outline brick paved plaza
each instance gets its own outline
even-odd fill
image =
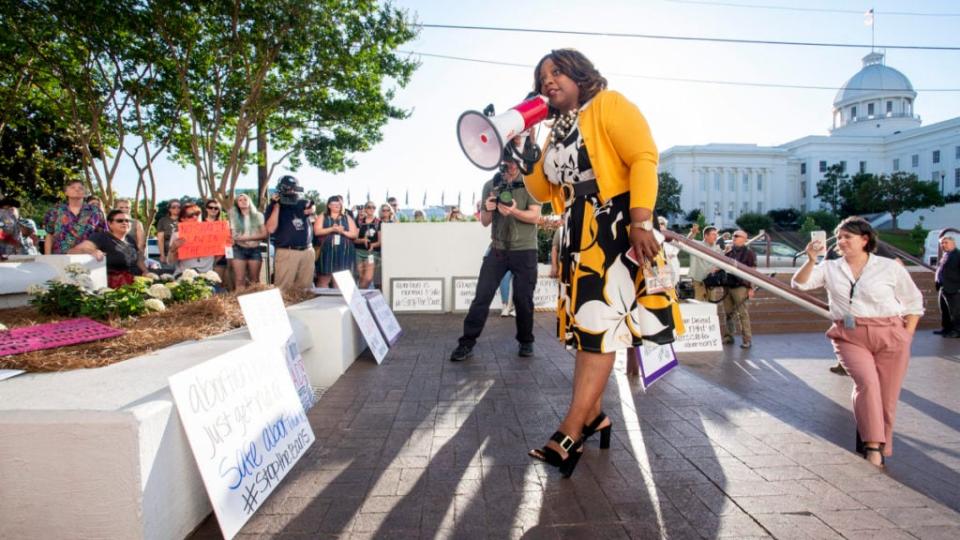
[[[456,364],[446,360],[462,327],[459,315],[402,316],[405,334],[381,367],[365,355],[328,391],[309,415],[318,440],[237,538],[743,538],[960,539],[960,342],[919,331],[901,398],[894,455],[882,473],[851,452],[855,428],[849,402],[851,379],[828,373],[833,354],[823,334],[761,335],[749,351],[728,347],[726,352],[682,355],[680,367],[645,393],[618,368],[608,386],[603,407],[615,422],[612,450],[600,451],[594,437],[571,480],[562,480],[556,470],[526,457],[527,449],[541,446],[556,427],[568,401],[574,359],[553,337],[554,315],[537,314],[537,355],[531,359],[516,358],[513,320],[492,316],[471,360]],[[195,538],[220,537],[213,516],[196,531]]]

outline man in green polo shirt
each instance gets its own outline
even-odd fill
[[[524,187],[517,162],[507,157],[512,154],[506,153],[500,172],[484,184],[482,191],[483,204],[481,208],[480,221],[483,226],[491,226],[491,245],[482,263],[475,296],[464,322],[464,332],[450,358],[451,362],[468,359],[485,324],[492,300],[505,273],[509,270],[513,275],[513,300],[516,310],[517,339],[519,343],[518,356],[529,357],[534,355],[533,316],[534,309],[533,295],[537,280],[537,224],[540,218],[540,204],[532,198]]]

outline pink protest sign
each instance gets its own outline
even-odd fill
[[[56,348],[124,335],[125,330],[98,323],[87,318],[78,318],[54,323],[50,323],[12,329],[7,331],[0,332],[0,356],[5,356],[46,349]]]

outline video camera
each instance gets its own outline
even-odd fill
[[[289,175],[285,175],[279,179],[276,190],[279,197],[279,203],[282,205],[296,205],[302,198],[303,188],[295,177]]]
[[[510,182],[505,181],[502,171],[501,174],[496,175],[494,179],[494,184],[491,193],[496,199],[497,203],[500,204],[510,205],[513,200],[512,190],[525,187],[521,176],[515,180]]]

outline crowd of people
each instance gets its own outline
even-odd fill
[[[188,268],[203,273],[214,270],[228,289],[242,289],[263,281],[262,272],[267,239],[272,240],[275,253],[272,281],[281,288],[331,287],[333,273],[344,270],[355,272],[360,288],[379,286],[379,271],[381,260],[381,225],[398,220],[397,200],[392,197],[381,206],[371,201],[354,209],[345,209],[342,196],[329,197],[324,212],[315,216],[313,202],[299,195],[295,201],[282,201],[279,192],[298,193],[303,191],[295,177],[285,176],[278,184],[278,191],[262,214],[247,194],[239,193],[227,210],[215,199],[199,202],[186,198],[166,201],[152,226],[133,218],[131,199],[121,198],[114,200],[112,208],[105,208],[100,197],[89,195],[82,181],[69,181],[64,187],[64,202],[55,204],[45,212],[40,229],[32,219],[20,217],[21,201],[10,197],[0,199],[0,255],[88,254],[106,263],[109,286],[113,288],[132,282],[134,277],[150,272],[180,274]],[[223,256],[181,257],[180,251],[187,241],[178,234],[181,223],[222,221],[228,224],[232,242],[225,247]],[[157,254],[148,258],[148,236],[155,234]]]

